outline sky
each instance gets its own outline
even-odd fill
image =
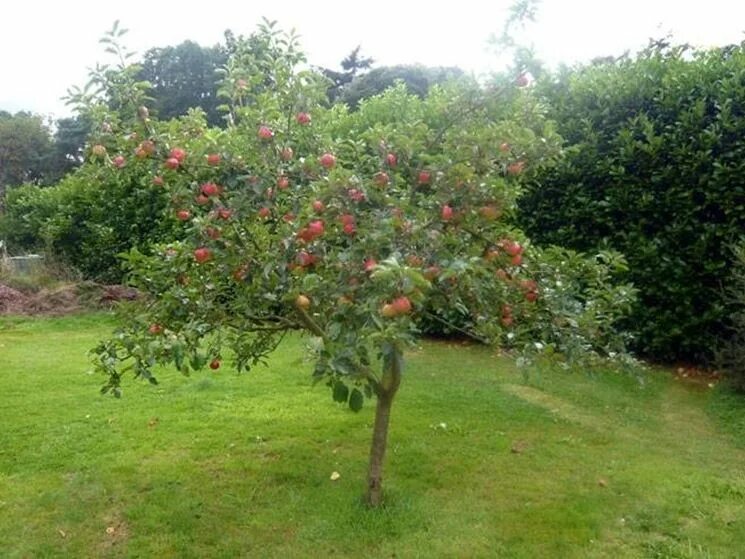
[[[5,4],[0,22],[0,110],[26,110],[54,117],[69,116],[69,110],[60,99],[71,85],[84,85],[89,67],[108,60],[98,40],[117,18],[129,31],[124,40],[129,49],[142,53],[152,47],[174,45],[190,38],[207,47],[220,42],[227,28],[238,34],[250,34],[262,17],[277,21],[283,29],[297,29],[310,64],[334,68],[357,45],[379,65],[418,63],[439,66],[458,66],[477,75],[499,70],[500,59],[489,46],[488,36],[501,30],[511,0],[471,0],[416,2],[401,0],[375,0],[362,3],[343,1],[274,0],[269,2],[211,0],[203,3],[142,1],[110,2],[24,0]],[[646,45],[648,40],[672,33],[675,40],[705,47],[745,41],[745,0],[542,0],[536,23],[531,25],[523,39],[533,44],[539,57],[551,66],[586,61],[598,56],[618,55],[629,49],[633,52]]]

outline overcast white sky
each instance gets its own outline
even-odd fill
[[[378,65],[416,62],[431,65],[456,65],[477,73],[498,69],[495,55],[488,50],[488,35],[501,30],[509,0],[453,0],[441,2],[378,0],[363,2],[280,0],[264,2],[212,0],[201,3],[133,0],[106,2],[24,0],[4,3],[0,20],[0,110],[26,110],[63,117],[68,111],[59,99],[72,84],[82,85],[86,79],[86,68],[106,59],[98,40],[117,18],[129,31],[126,44],[140,53],[153,46],[174,45],[189,38],[207,46],[219,42],[226,28],[248,35],[262,16],[277,20],[284,29],[297,28],[311,64],[333,67],[354,47],[361,43],[363,54],[374,57]],[[649,38],[672,32],[676,39],[704,47],[745,41],[745,0],[543,0],[536,23],[529,32],[540,57],[551,64],[588,60],[596,56],[615,55],[644,46]]]

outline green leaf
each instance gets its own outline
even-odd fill
[[[354,388],[351,393],[349,400],[349,406],[352,411],[356,412],[360,411],[363,406],[364,401],[364,397],[361,391],[356,388]]]
[[[333,386],[332,394],[333,400],[337,402],[342,403],[346,402],[349,396],[349,390],[347,386],[342,382],[337,380]]]

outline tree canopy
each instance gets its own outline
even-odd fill
[[[178,45],[150,49],[144,55],[137,78],[151,83],[152,110],[158,117],[165,120],[186,114],[189,109],[198,107],[205,111],[208,123],[212,126],[224,125],[223,115],[217,108],[222,103],[217,94],[218,69],[224,65],[227,59],[226,46],[203,47],[192,41],[185,41]]]

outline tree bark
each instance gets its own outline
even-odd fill
[[[387,438],[391,407],[394,394],[382,393],[378,395],[372,441],[370,455],[366,501],[369,506],[376,507],[382,504],[382,479],[383,465],[387,444]]]
[[[378,387],[376,409],[370,454],[366,500],[367,505],[371,507],[379,507],[383,502],[382,479],[383,467],[387,444],[387,439],[392,403],[401,382],[401,371],[402,355],[397,352],[392,360],[388,369],[384,371],[382,381]]]

